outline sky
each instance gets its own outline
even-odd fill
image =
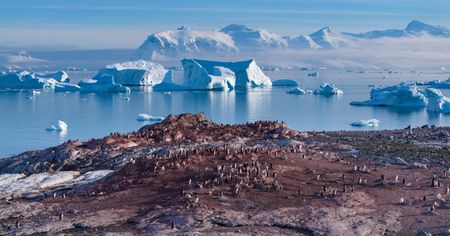
[[[450,27],[450,2],[446,0],[331,0],[230,0],[223,1],[213,0],[69,0],[0,0],[0,47],[42,47],[91,49],[96,48],[137,48],[150,33],[186,26],[193,29],[214,30],[233,23],[249,25],[251,27],[262,28],[281,35],[293,35],[308,34],[328,25],[338,31],[353,32],[363,32],[376,29],[397,28],[404,28],[409,21],[417,19],[432,24]]]

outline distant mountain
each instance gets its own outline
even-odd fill
[[[191,30],[185,27],[181,27],[176,30],[170,31],[164,31],[152,34],[144,41],[134,54],[134,59],[148,59],[153,60],[164,57],[183,54],[183,55],[187,55],[202,52],[216,53],[231,52],[237,52],[238,48],[234,44],[233,39],[227,34],[215,31],[197,31]]]
[[[342,33],[345,35],[357,38],[375,39],[385,37],[391,38],[412,37],[430,36],[437,37],[446,37],[444,38],[450,37],[450,29],[440,26],[435,26],[431,25],[415,20],[409,23],[405,29],[390,29],[386,30],[368,31],[370,32],[356,34],[352,33]]]
[[[309,35],[312,40],[322,48],[325,49],[332,49],[344,47],[349,47],[350,45],[349,43],[342,34],[335,32],[329,27],[325,27],[316,32]]]
[[[340,48],[351,48],[361,41],[356,39],[376,39],[386,37],[400,39],[404,37],[422,37],[426,36],[450,38],[450,29],[443,27],[430,25],[416,20],[410,22],[405,29],[392,29],[372,31],[364,33],[342,33],[334,31],[331,27],[326,27],[308,35],[302,35],[294,37],[290,36],[280,36],[263,29],[255,29],[245,25],[233,24],[224,27],[218,31],[198,31],[192,30],[182,27],[176,30],[169,30],[151,34],[134,53],[133,59],[159,60],[164,58],[177,59],[184,57],[207,57],[218,56],[222,58],[228,55],[237,55],[238,52],[249,52],[253,53],[265,50],[277,50],[281,49],[296,50],[328,50]]]
[[[322,47],[316,43],[310,36],[306,35],[299,35],[301,36],[294,37],[288,36],[284,37],[286,41],[287,40],[289,47],[289,48],[294,49],[319,49]]]
[[[247,27],[249,26],[243,25],[231,24],[221,29],[220,32],[230,35],[234,42],[237,47],[241,49],[253,48],[270,47],[287,47],[288,45],[287,41],[282,37],[278,35],[269,32],[263,29],[254,29]]]

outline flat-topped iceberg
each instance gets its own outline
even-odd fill
[[[424,93],[428,99],[428,103],[427,110],[435,112],[446,113],[444,114],[450,113],[450,98],[447,97],[442,94],[442,92],[436,89],[432,88],[427,88],[424,92]]]
[[[173,82],[173,71],[171,70],[169,70],[166,74],[162,82],[153,86],[153,91],[169,92],[172,91],[180,91],[185,90],[185,87],[181,85],[177,84]]]
[[[169,71],[162,66],[162,65],[148,61],[142,60],[135,61],[131,61],[120,63],[108,65],[98,71],[97,76],[108,75],[113,76],[115,83],[123,85],[138,86],[150,86],[161,83],[167,72]]]
[[[319,88],[314,91],[314,94],[330,96],[328,95],[336,95],[343,94],[343,91],[339,89],[334,85],[329,83],[322,83]]]
[[[351,123],[352,126],[365,127],[363,126],[368,127],[377,127],[379,125],[380,121],[376,119],[370,119],[368,120],[362,120]]]
[[[288,92],[285,93],[289,94],[298,95],[302,95],[310,93],[312,93],[312,91],[310,90],[306,90],[299,87],[286,91]]]
[[[288,79],[280,79],[282,80],[277,80],[272,82],[272,86],[286,87],[290,87],[299,86],[299,83],[297,81]]]
[[[391,106],[398,107],[415,108],[426,107],[428,104],[428,99],[418,87],[413,85],[409,85],[405,83],[401,83],[403,84],[381,88],[375,88],[371,90],[370,95],[370,100],[358,102],[351,102],[351,105],[364,106]]]
[[[192,59],[183,59],[182,63],[184,71],[184,82],[183,86],[189,89],[193,89],[212,90],[216,89],[221,90],[226,90],[236,88],[267,87],[271,87],[272,83],[269,77],[266,76],[254,60],[235,62],[222,62]]]
[[[130,92],[130,88],[123,86],[120,84],[116,84],[112,75],[108,75],[104,74],[102,75],[98,75],[91,79],[88,79],[80,81],[78,85],[80,86],[80,91],[84,93],[125,93]]]

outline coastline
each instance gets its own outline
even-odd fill
[[[305,132],[292,130],[282,123],[262,121],[240,125],[224,125],[212,123],[201,114],[170,115],[163,121],[126,134],[114,133],[104,138],[84,142],[70,141],[58,146],[38,151],[31,151],[0,160],[0,189],[6,190],[21,180],[19,187],[26,185],[28,189],[0,195],[0,235],[25,235],[37,233],[97,234],[115,231],[124,234],[158,234],[162,235],[195,234],[286,234],[299,235],[328,234],[337,235],[384,234],[388,235],[415,234],[423,230],[435,234],[448,232],[450,205],[448,197],[450,157],[448,139],[450,128],[427,126],[399,130],[365,131]],[[22,174],[9,182],[7,188],[1,182],[4,174]],[[91,179],[85,177],[100,170],[103,175]],[[57,174],[66,178],[47,178]],[[84,176],[84,181],[73,181]]]

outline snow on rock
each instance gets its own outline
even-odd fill
[[[68,125],[63,121],[59,120],[57,125],[51,125],[45,129],[48,131],[54,131],[63,132],[67,132]]]
[[[153,86],[153,91],[169,92],[172,91],[180,91],[185,90],[185,87],[181,85],[177,84],[173,82],[173,70],[169,70],[166,74],[162,82]]]
[[[310,38],[318,45],[323,49],[328,49],[345,48],[350,46],[350,45],[347,39],[342,34],[335,32],[329,27],[326,27],[321,29],[316,32],[309,35]]]
[[[300,84],[297,81],[288,79],[280,79],[282,80],[277,80],[272,82],[272,86],[291,87],[289,86],[297,86]]]
[[[312,91],[310,90],[306,90],[298,87],[287,91],[286,93],[289,94],[298,95],[302,95],[310,93],[312,93]]]
[[[139,114],[137,118],[138,121],[151,121],[158,122],[164,120],[164,117],[154,117],[148,114]]]
[[[306,35],[299,35],[301,36],[293,37],[285,37],[288,43],[290,48],[295,49],[319,49],[322,47],[316,43],[310,36]]]
[[[429,99],[428,100],[427,110],[435,112],[443,113],[448,114],[446,113],[450,113],[450,98],[447,97],[443,95],[441,91],[438,90],[433,88],[427,88],[424,92],[425,96]]]
[[[269,77],[266,76],[254,60],[235,62],[222,62],[191,59],[183,59],[182,63],[184,71],[184,86],[188,89],[215,89],[226,90],[236,88],[265,87],[271,87],[272,83]]]
[[[63,82],[66,83],[70,82],[70,80],[68,74],[64,71],[57,71],[57,72],[49,74],[46,74],[42,76],[44,78],[53,79],[59,82]]]
[[[104,75],[98,75],[91,79],[88,79],[80,81],[78,85],[80,86],[80,91],[84,93],[127,93],[131,90],[127,87],[123,86],[120,84],[115,83],[114,78],[112,75],[102,74]]]
[[[61,171],[53,173],[40,173],[27,176],[23,174],[0,174],[0,199],[8,199],[12,197],[25,197],[28,195],[40,193],[43,195],[44,191],[61,188],[73,188],[80,185],[89,184],[98,180],[99,180],[113,172],[110,170],[97,170],[88,172],[82,175],[78,172],[74,171]]]
[[[322,83],[319,88],[314,91],[314,94],[323,95],[336,95],[343,94],[343,91],[339,89],[332,84],[328,83]]]
[[[362,126],[373,127],[377,127],[379,125],[380,121],[376,119],[371,119],[367,120],[362,120],[351,123],[352,126]]]
[[[123,85],[140,86],[150,86],[161,83],[167,72],[168,72],[162,65],[148,61],[142,60],[135,61],[131,61],[120,63],[108,65],[98,71],[97,76],[110,75],[114,77],[115,83]]]
[[[427,106],[428,102],[427,98],[418,87],[413,85],[409,85],[405,83],[401,83],[403,84],[381,88],[376,88],[372,89],[370,93],[371,99],[366,101],[358,102],[351,102],[351,105],[366,106],[389,106],[411,108],[418,108]]]
[[[220,32],[230,35],[234,42],[237,47],[242,50],[255,48],[260,48],[275,47],[280,48],[288,46],[287,40],[280,36],[269,32],[263,29],[253,29],[245,25],[231,24],[221,29]]]

